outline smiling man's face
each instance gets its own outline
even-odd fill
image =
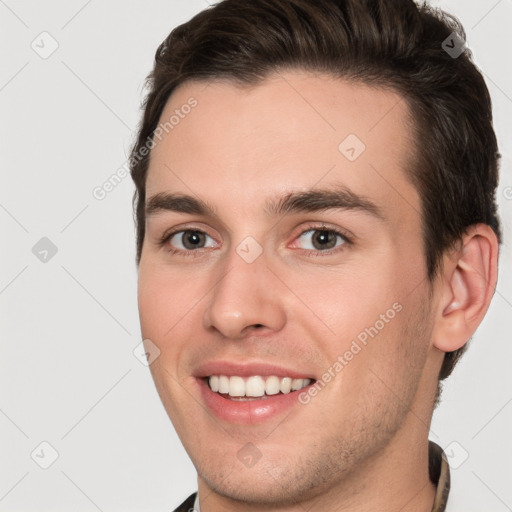
[[[192,96],[198,105],[152,149],[146,189],[146,230],[139,272],[139,305],[143,338],[151,340],[161,352],[151,369],[160,397],[198,472],[200,493],[262,503],[282,503],[312,498],[324,490],[344,487],[385,490],[383,466],[400,458],[404,464],[390,468],[389,479],[409,470],[409,459],[424,460],[425,473],[417,476],[418,488],[427,481],[427,452],[420,440],[426,439],[442,355],[431,343],[437,296],[427,278],[422,239],[420,197],[406,175],[413,151],[407,105],[398,94],[323,76],[290,71],[248,88],[225,82],[183,84],[172,95],[160,119],[166,120]],[[381,475],[378,484],[371,480],[372,473]],[[254,397],[229,396],[247,393]]]

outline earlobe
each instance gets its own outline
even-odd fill
[[[478,224],[471,227],[463,237],[460,249],[445,256],[443,269],[441,277],[442,281],[441,286],[442,291],[433,336],[433,343],[435,347],[444,352],[452,352],[462,347],[471,337],[482,320],[488,308],[495,289],[497,277],[498,241],[495,233],[490,227],[484,224]]]

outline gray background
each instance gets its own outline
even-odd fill
[[[0,492],[0,511],[139,511],[170,511],[196,487],[195,473],[160,403],[147,368],[132,354],[140,339],[136,301],[136,268],[134,262],[134,232],[131,214],[132,181],[128,176],[100,201],[92,193],[124,164],[137,126],[144,79],[150,69],[156,48],[171,29],[207,6],[206,1],[28,1],[0,0],[2,71],[0,79],[2,182],[0,193],[0,220],[2,229],[0,295],[2,322],[0,425],[2,434]],[[468,43],[484,73],[494,102],[495,125],[503,158],[499,197],[505,240],[501,251],[499,284],[491,308],[462,362],[445,387],[442,404],[435,413],[430,437],[448,450],[455,484],[480,509],[499,512],[512,509],[511,467],[512,385],[511,373],[512,347],[508,321],[512,316],[512,254],[510,245],[512,222],[512,76],[510,56],[512,48],[512,0],[449,0],[432,2],[459,16],[467,30]]]

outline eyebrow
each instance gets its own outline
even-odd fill
[[[279,216],[294,213],[323,211],[332,209],[353,210],[361,211],[385,221],[385,216],[377,205],[369,199],[354,193],[344,185],[326,189],[314,189],[307,191],[294,191],[277,198],[267,200],[264,206],[265,213],[270,216]],[[216,207],[198,198],[184,194],[160,192],[156,194],[147,200],[145,207],[146,216],[150,216],[163,211],[169,211],[213,217],[217,216]]]
[[[208,203],[199,199],[188,195],[162,192],[156,194],[146,201],[145,208],[145,213],[147,217],[163,211],[172,211],[182,213],[203,215],[206,216],[216,216],[216,209]]]
[[[332,188],[324,189],[314,189],[307,191],[303,191],[291,192],[278,199],[271,199],[266,202],[265,211],[272,216],[284,215],[290,213],[323,211],[331,209],[358,210],[367,213],[384,221],[385,218],[380,208],[372,201],[353,192],[345,186],[339,185]]]

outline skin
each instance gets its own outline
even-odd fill
[[[260,510],[291,511],[308,510],[343,511],[398,510],[431,511],[435,490],[428,477],[427,441],[439,371],[444,353],[462,346],[474,331],[486,312],[496,281],[497,240],[487,225],[472,226],[459,245],[445,255],[442,271],[433,283],[428,281],[421,237],[420,197],[405,173],[415,154],[407,105],[397,93],[312,73],[291,71],[270,77],[256,86],[238,86],[230,82],[184,83],[172,94],[161,117],[166,119],[192,96],[198,106],[152,149],[147,181],[147,199],[161,192],[183,193],[206,201],[216,209],[216,216],[160,211],[148,216],[139,272],[139,306],[142,334],[159,348],[160,356],[149,366],[162,402],[197,470],[200,502],[202,512]],[[198,365],[212,359],[281,364],[320,378],[363,330],[371,326],[397,302],[402,310],[308,403],[260,424],[239,425],[218,419],[204,406],[194,374]],[[359,210],[335,209],[270,216],[265,211],[265,201],[295,191],[332,188],[339,184],[376,204],[384,219]],[[182,248],[180,235],[162,245],[158,241],[172,228],[204,231],[209,246],[177,253],[168,250]],[[351,243],[339,238],[329,254],[315,248],[311,230],[323,228],[350,232]],[[349,161],[337,148],[348,134],[356,134],[367,148],[355,161]],[[240,257],[235,248],[249,235],[260,244],[263,253],[251,264]],[[236,453],[249,442],[256,446],[262,458],[250,469],[240,462]]]

